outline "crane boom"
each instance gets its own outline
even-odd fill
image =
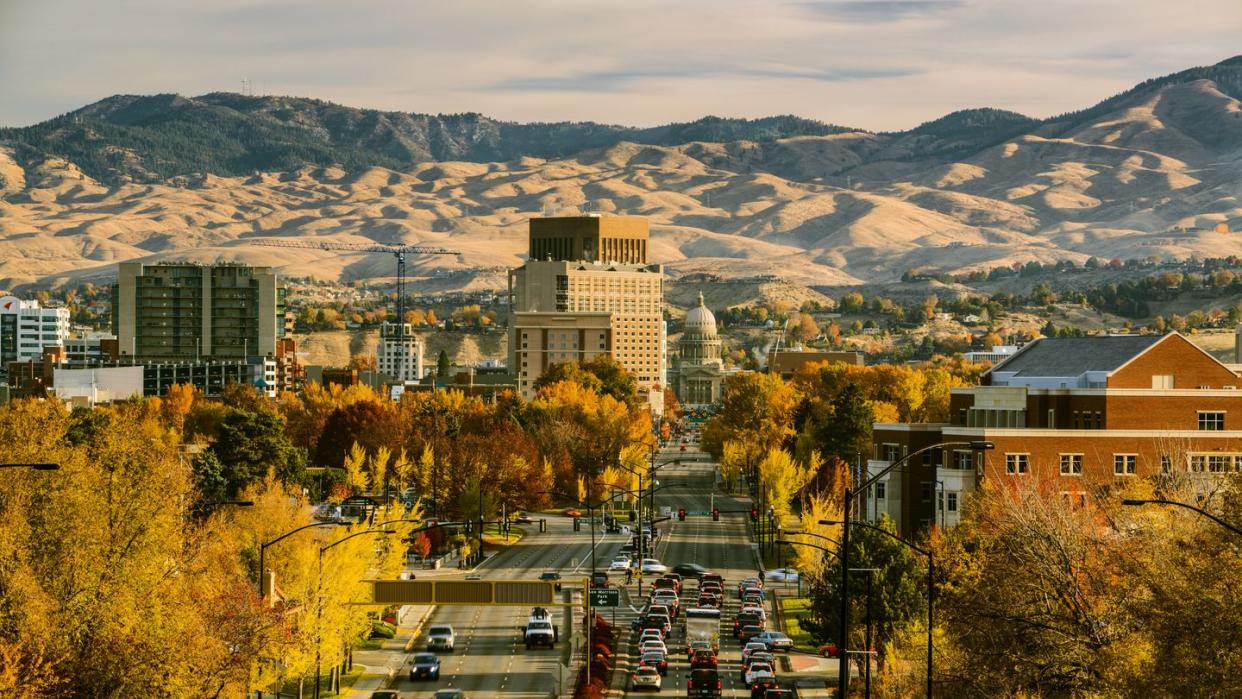
[[[399,347],[397,377],[404,386],[407,354],[404,342],[406,255],[460,255],[460,252],[443,248],[412,245],[392,246],[373,244],[340,243],[325,241],[310,241],[300,240],[253,240],[253,244],[261,246],[314,249],[329,251],[373,253],[387,253],[395,256],[397,265],[397,339]]]

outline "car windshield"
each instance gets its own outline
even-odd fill
[[[551,628],[550,622],[542,621],[535,621],[528,624],[528,628],[533,629],[547,629]]]
[[[432,663],[436,662],[437,658],[434,654],[417,654],[415,657],[415,663],[422,664]]]
[[[649,675],[658,673],[657,669],[647,666],[638,667],[637,674],[642,674]]]
[[[453,633],[451,627],[443,626],[432,626],[429,633],[432,635],[448,635]]]

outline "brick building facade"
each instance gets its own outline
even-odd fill
[[[1242,380],[1235,368],[1221,363],[1176,332],[1163,336],[1109,336],[1037,340],[987,372],[978,387],[953,389],[950,400],[950,423],[873,425],[874,452],[867,469],[872,474],[922,447],[951,442],[991,441],[995,449],[974,453],[967,447],[931,450],[883,478],[867,497],[869,516],[887,512],[908,533],[935,523],[950,526],[957,522],[963,499],[984,479],[1007,481],[1032,478],[1072,499],[1085,499],[1090,493],[1113,488],[1129,480],[1178,472],[1209,481],[1213,475],[1242,468]]]

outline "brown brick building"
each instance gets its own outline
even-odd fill
[[[933,523],[955,525],[963,498],[984,479],[1036,479],[1069,498],[1084,498],[1092,491],[1111,488],[1132,479],[1182,472],[1204,480],[1242,466],[1242,381],[1236,369],[1219,362],[1178,333],[1161,336],[1107,336],[1037,340],[985,373],[981,386],[953,390],[950,401],[951,423],[873,425],[874,453],[867,470],[875,474],[894,461],[923,447],[950,442],[991,441],[995,449],[976,453],[967,448],[931,450],[882,479],[867,497],[869,514],[889,513],[907,533]]]

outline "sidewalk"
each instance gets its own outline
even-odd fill
[[[391,682],[404,668],[408,654],[406,650],[407,645],[417,637],[434,606],[411,606],[406,608],[399,619],[398,632],[394,638],[386,640],[379,650],[358,650],[354,652],[355,664],[364,668],[362,676],[356,681],[352,688],[342,691],[341,697],[350,697],[358,699],[367,699],[374,690],[387,688]]]

